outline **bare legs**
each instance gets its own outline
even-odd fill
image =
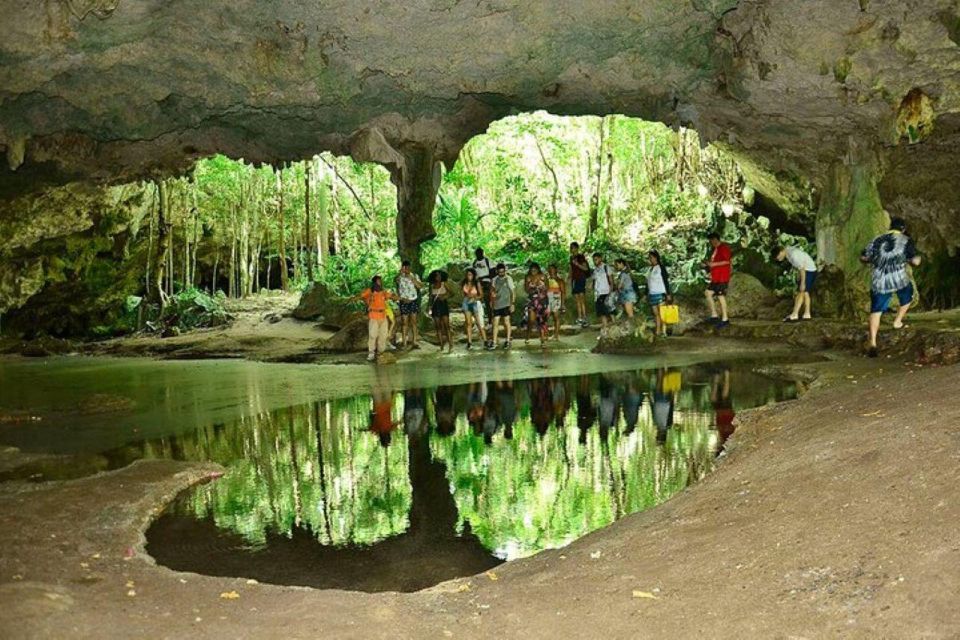
[[[413,348],[418,348],[419,337],[417,323],[417,313],[402,316],[400,321],[401,327],[401,335],[402,343],[405,347],[408,341],[407,338],[409,333],[410,339],[410,346]]]
[[[448,346],[449,352],[452,352],[453,347],[452,340],[452,335],[448,316],[444,316],[439,318],[434,318],[434,322],[440,349],[442,353],[445,341]]]
[[[578,320],[585,322],[587,318],[586,304],[585,299],[585,294],[580,293],[574,294],[574,298],[577,310]]]
[[[656,305],[652,307],[655,323],[655,336],[666,336],[666,327],[662,320],[661,311],[661,305]]]
[[[494,345],[497,343],[501,321],[505,328],[506,338],[506,343],[510,343],[512,336],[512,326],[510,316],[494,316],[493,321],[493,334],[492,338]]]
[[[719,303],[720,318],[723,322],[727,322],[728,320],[727,304],[725,295],[716,295],[713,290],[708,289],[705,293],[711,319],[712,318],[718,318],[717,307]]]
[[[487,341],[487,333],[482,318],[482,311],[469,308],[465,308],[464,312],[465,316],[465,325],[468,348],[472,346],[473,323],[476,321],[478,332],[485,344]],[[476,304],[479,308],[479,303]]]

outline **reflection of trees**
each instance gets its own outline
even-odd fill
[[[655,374],[645,372],[565,379],[550,379],[490,385],[488,394],[479,386],[439,389],[437,394],[409,393],[415,419],[422,408],[434,427],[438,418],[454,427],[413,439],[397,430],[386,448],[370,430],[370,397],[360,397],[262,413],[228,426],[218,425],[197,430],[194,434],[145,442],[143,456],[216,461],[228,466],[228,474],[179,501],[181,512],[213,520],[218,527],[238,534],[255,547],[276,535],[289,537],[302,528],[324,545],[370,544],[405,532],[418,538],[443,539],[438,527],[463,531],[468,527],[486,548],[505,558],[523,557],[544,548],[559,547],[622,516],[656,505],[709,472],[717,440],[711,396],[711,372],[689,369],[679,392],[674,392],[674,424],[659,445],[649,398],[656,386]],[[769,380],[756,377],[731,390],[741,406],[752,406],[783,395]],[[403,414],[399,395],[385,395],[394,400],[392,418],[398,422]],[[626,421],[628,396],[637,420]],[[512,423],[512,439],[505,432]]]
[[[219,527],[241,534],[251,544],[262,544],[270,534],[290,535],[298,526],[310,530],[323,545],[368,544],[402,532],[407,528],[412,488],[407,480],[408,456],[404,439],[398,445],[383,449],[366,430],[369,411],[369,398],[359,398],[295,407],[243,419],[229,428],[210,427],[198,430],[192,437],[179,439],[180,459],[213,460],[229,467],[224,477],[195,491],[181,507],[201,518],[211,516]],[[169,439],[148,443],[148,455],[173,458]]]

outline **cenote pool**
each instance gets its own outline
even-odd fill
[[[497,375],[468,383],[397,389],[396,380],[373,380],[367,393],[329,400],[305,400],[315,379],[297,377],[304,369],[270,369],[268,403],[261,392],[237,396],[233,369],[213,377],[206,368],[202,389],[181,387],[197,373],[187,363],[106,364],[100,384],[78,389],[77,372],[54,369],[36,385],[17,375],[18,401],[0,390],[0,442],[58,456],[1,473],[1,480],[66,478],[123,466],[139,459],[214,461],[226,467],[223,477],[182,492],[147,530],[147,550],[161,565],[202,574],[251,578],[271,583],[369,591],[413,591],[563,545],[624,516],[657,505],[709,473],[733,430],[736,411],[797,396],[795,384],[756,373],[750,363],[705,364],[511,380]],[[112,380],[111,393],[101,393],[103,379]]]

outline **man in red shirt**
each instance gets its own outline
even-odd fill
[[[710,270],[710,283],[705,293],[710,313],[710,322],[714,323],[718,328],[729,326],[728,312],[726,296],[732,272],[732,254],[729,246],[721,241],[719,235],[715,232],[707,236],[714,251],[709,261],[705,262],[704,266]],[[717,312],[717,302],[719,303],[720,313],[719,319]]]

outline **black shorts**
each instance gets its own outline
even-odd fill
[[[431,316],[436,319],[450,316],[449,303],[445,300],[435,300],[431,307]]]
[[[713,293],[718,296],[726,296],[729,287],[729,283],[710,283],[707,289]]]
[[[585,293],[586,289],[586,279],[582,280],[573,280],[572,293],[575,295],[580,295]]]
[[[418,313],[420,309],[420,300],[414,300],[409,302],[401,301],[399,305],[400,315],[403,316],[407,316],[414,315]]]
[[[614,310],[610,309],[607,304],[607,301],[610,294],[603,294],[596,298],[595,303],[595,312],[598,317],[608,317],[614,315]]]
[[[505,308],[493,309],[492,313],[494,317],[498,317],[509,318],[511,314],[510,311],[510,307],[503,307]]]

